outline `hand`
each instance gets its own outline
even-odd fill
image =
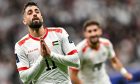
[[[41,56],[46,57],[50,57],[51,52],[47,45],[46,44],[43,38],[40,38],[40,42],[41,50]]]
[[[132,80],[133,76],[131,73],[127,72],[124,76],[127,80]]]

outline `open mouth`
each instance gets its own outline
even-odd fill
[[[90,39],[93,43],[94,42],[98,41],[98,36],[93,36],[95,37],[90,37]]]
[[[33,18],[32,21],[39,21],[39,18]]]
[[[37,23],[39,22],[39,19],[38,18],[34,18],[33,17],[32,22]]]
[[[33,20],[33,22],[38,22],[40,20]]]
[[[97,36],[94,36],[90,37],[90,39],[97,39],[99,37]]]

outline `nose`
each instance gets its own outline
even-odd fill
[[[32,15],[35,17],[37,17],[37,14],[35,13]]]

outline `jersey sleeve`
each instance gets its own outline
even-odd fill
[[[112,43],[111,44],[110,40],[108,46],[109,58],[112,58],[116,56],[115,51],[114,51]]]
[[[77,53],[77,51],[74,43],[71,38],[68,34],[63,28],[62,31],[62,47],[64,54],[71,55],[75,53]]]
[[[29,62],[25,54],[25,53],[17,43],[15,46],[15,51],[16,59],[16,63],[18,71],[20,71],[25,70],[29,68]]]
[[[84,44],[80,42],[80,43],[76,45],[76,48],[78,52],[78,57],[79,55],[80,60],[82,60],[82,57],[84,56],[82,56],[85,51],[86,47],[85,44]]]
[[[82,57],[83,53],[83,51],[85,43],[83,46],[83,42],[81,42],[76,45],[77,52],[78,50],[78,54],[80,61],[80,66],[78,67],[71,67],[69,68],[73,71],[77,70],[75,71],[80,70],[81,65],[82,67],[83,60],[82,62],[83,57],[82,59],[83,55]]]
[[[26,84],[27,82],[27,84],[34,80],[35,77],[41,68],[43,68],[43,61],[44,63],[43,59],[44,60],[42,56],[39,56],[39,57],[35,64],[31,67],[30,66],[29,61],[25,52],[23,48],[22,50],[22,47],[17,44],[16,43],[15,47],[16,61],[17,69],[19,72],[20,77],[22,81],[22,82]]]
[[[80,63],[80,62],[76,48],[73,41],[71,40],[67,32],[62,28],[61,41],[62,43],[61,44],[62,50],[64,54],[65,55],[59,55],[53,52],[52,55],[52,59],[60,63],[70,66],[78,67]]]

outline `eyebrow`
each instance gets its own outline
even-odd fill
[[[30,8],[27,12],[32,11]]]
[[[36,9],[33,10],[38,11],[40,10],[36,8]],[[26,12],[32,11],[32,9],[30,9]]]
[[[35,9],[35,11],[38,10],[40,9]]]

